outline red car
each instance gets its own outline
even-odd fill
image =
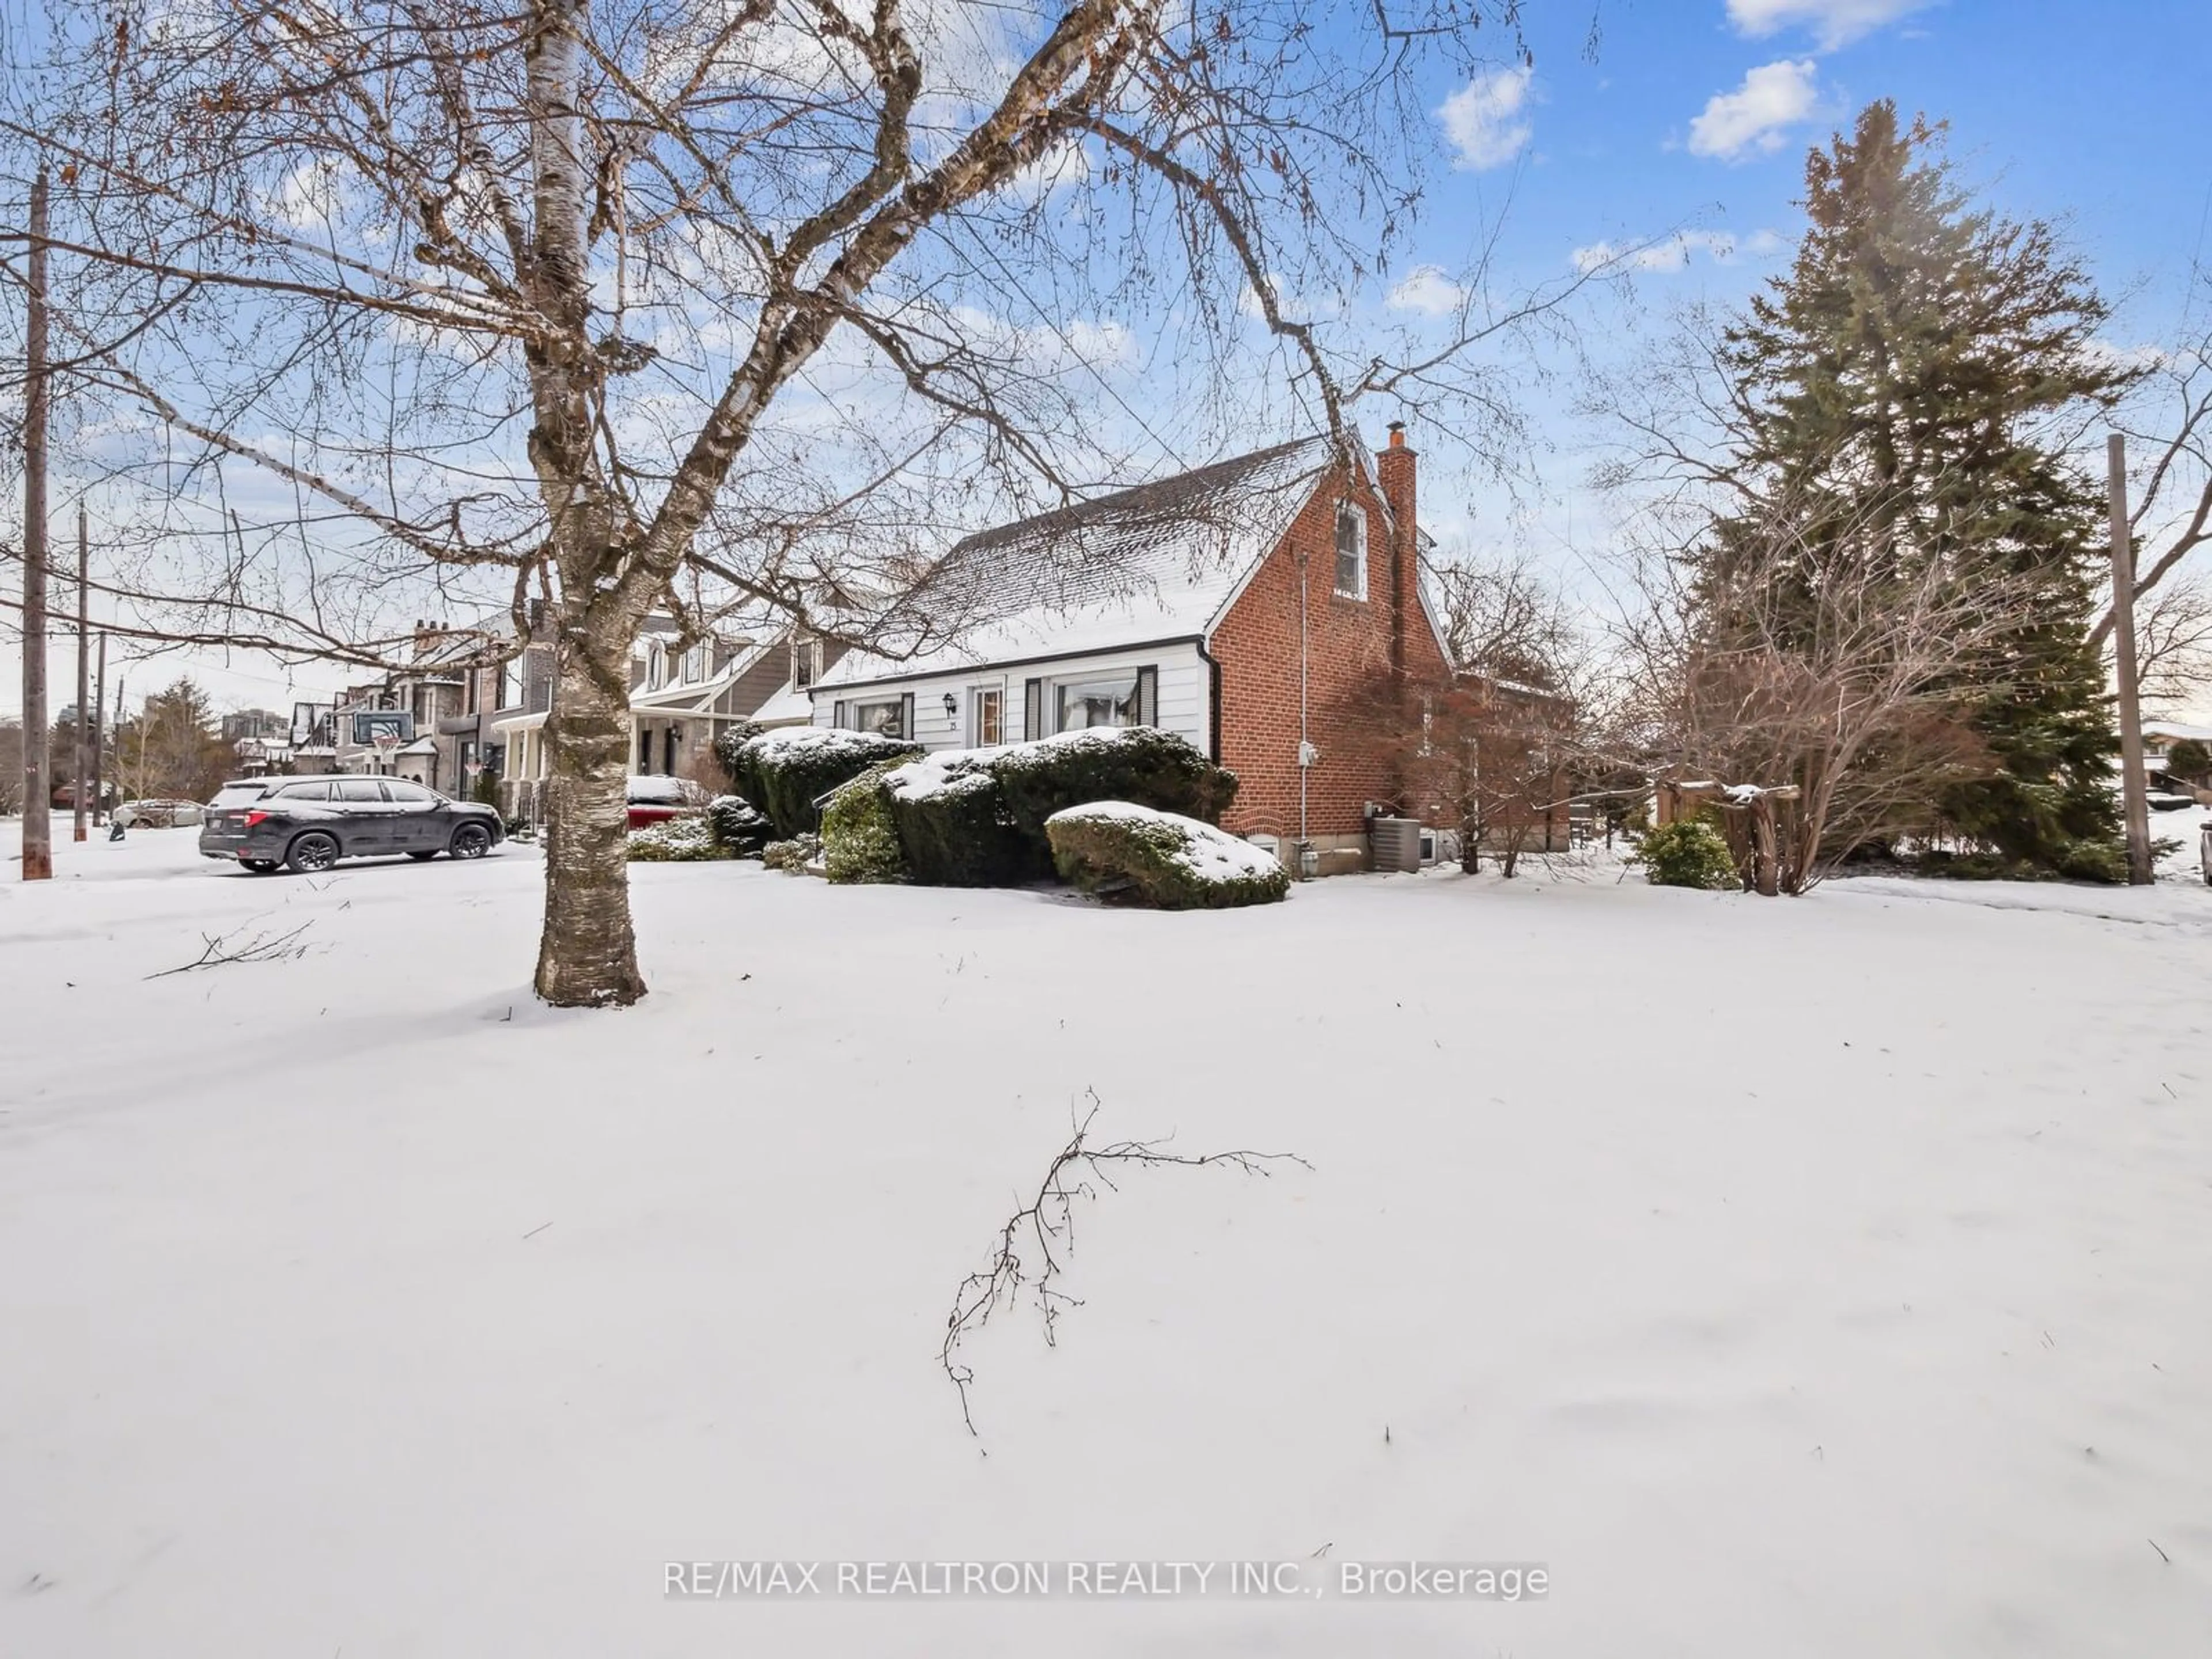
[[[632,775],[628,781],[628,829],[635,830],[700,810],[705,804],[702,793],[685,780],[665,775]]]

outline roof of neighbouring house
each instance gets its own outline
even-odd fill
[[[2142,730],[2144,737],[2174,741],[2190,740],[2201,743],[2212,742],[2212,726],[2157,720],[2143,721]]]
[[[848,652],[817,684],[829,687],[1204,635],[1217,623],[1254,568],[1275,548],[1332,462],[1328,440],[1313,438],[1283,444],[977,533],[956,544],[894,611],[881,650]],[[910,612],[914,624],[901,635],[901,611]]]

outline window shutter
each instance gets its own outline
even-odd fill
[[[1158,726],[1158,668],[1149,665],[1138,670],[1138,724],[1149,727]]]
[[[913,693],[908,692],[901,698],[901,720],[900,736],[902,739],[910,742],[916,740],[915,717],[915,698]]]
[[[1043,681],[1038,678],[1026,680],[1024,690],[1024,720],[1023,735],[1024,740],[1033,741],[1048,734],[1043,730],[1044,714]]]

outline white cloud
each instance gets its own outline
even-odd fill
[[[1785,239],[1771,228],[1761,228],[1752,234],[1744,243],[1744,251],[1757,258],[1770,257],[1784,251],[1787,246]]]
[[[1532,125],[1522,115],[1530,93],[1533,71],[1525,65],[1480,75],[1462,89],[1451,94],[1436,112],[1457,155],[1455,166],[1465,170],[1482,170],[1499,166],[1513,158],[1532,136]]]
[[[1689,264],[1692,252],[1702,252],[1716,264],[1733,264],[1739,246],[1735,237],[1726,232],[1690,231],[1627,249],[1605,240],[1575,248],[1569,258],[1577,272],[1586,275],[1610,266],[1620,270],[1667,273],[1681,270]]]
[[[1691,125],[1687,148],[1695,155],[1735,161],[1754,152],[1769,153],[1783,146],[1786,129],[1807,119],[1814,112],[1818,98],[1814,61],[1784,60],[1752,69],[1737,91],[1715,95]]]
[[[1790,27],[1803,27],[1813,31],[1823,51],[1833,50],[1877,28],[1929,6],[1934,0],[1728,0],[1729,15],[1741,33],[1752,37],[1765,37]]]
[[[1389,292],[1386,303],[1391,309],[1437,317],[1457,313],[1467,301],[1468,290],[1450,280],[1442,266],[1425,264],[1416,267]]]

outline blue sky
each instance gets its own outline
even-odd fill
[[[1949,152],[1966,182],[2007,215],[2059,223],[2117,313],[2108,332],[2123,347],[2178,336],[2193,260],[2207,253],[2212,161],[2200,125],[2203,78],[2212,64],[2212,5],[2167,0],[2099,6],[2043,0],[1602,0],[1595,53],[1586,52],[1592,8],[1543,0],[1528,8],[1533,70],[1499,69],[1436,87],[1434,115],[1454,167],[1438,174],[1418,257],[1450,266],[1469,252],[1473,222],[1507,214],[1499,253],[1507,276],[1529,283],[1568,267],[1577,251],[1624,246],[1680,230],[1682,240],[1653,249],[1632,278],[1632,302],[1595,297],[1581,311],[1583,345],[1601,362],[1636,349],[1638,331],[1662,328],[1674,303],[1700,298],[1732,305],[1787,265],[1803,222],[1797,209],[1805,155],[1879,96],[1950,124]],[[1501,491],[1440,468],[1425,489],[1425,517],[1444,538],[1490,546],[1522,539],[1575,586],[1604,507],[1582,487],[1603,434],[1570,414],[1567,387],[1534,394],[1541,449],[1530,464],[1539,483],[1515,517]]]

